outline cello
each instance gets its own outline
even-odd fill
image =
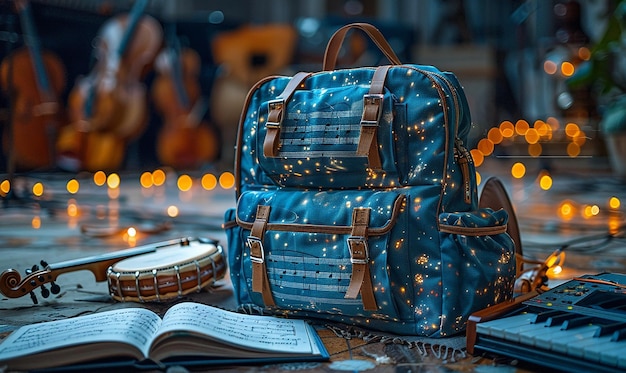
[[[196,169],[204,163],[214,161],[219,155],[220,147],[217,133],[209,124],[202,120],[209,104],[201,95],[201,86],[197,83],[201,65],[198,53],[190,48],[181,48],[174,32],[168,37],[170,46],[164,49],[157,58],[155,66],[159,74],[152,86],[152,97],[157,110],[163,118],[163,127],[158,136],[157,143],[157,156],[162,164],[178,169]]]
[[[23,0],[15,1],[21,22],[25,47],[19,49],[5,58],[0,66],[0,85],[10,98],[11,122],[3,137],[3,148],[7,151],[11,172],[13,168],[33,170],[51,168],[55,161],[55,141],[63,110],[58,98],[64,89],[66,82],[64,65],[56,55],[48,51],[43,51],[33,22],[30,2]]]
[[[146,69],[153,61],[162,43],[162,30],[160,24],[153,17],[142,14],[148,0],[137,0],[130,13],[117,16],[106,22],[99,32],[95,52],[97,62],[89,75],[78,80],[68,97],[68,112],[70,124],[64,127],[61,133],[57,147],[62,155],[66,168],[76,168],[90,171],[119,169],[124,159],[127,144],[141,135],[147,123],[148,115],[146,95],[146,89],[141,79]]]

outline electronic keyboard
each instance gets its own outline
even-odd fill
[[[542,293],[534,292],[523,295],[511,301],[488,308],[471,315],[468,321],[467,332],[467,351],[474,356],[486,352],[507,356],[534,364],[569,372],[626,372],[626,274],[604,273],[596,275],[586,275],[569,281]]]

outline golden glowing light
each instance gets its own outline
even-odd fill
[[[103,186],[106,182],[107,178],[105,173],[102,171],[98,171],[94,173],[93,178],[94,184],[96,184],[98,186]]]
[[[147,172],[143,172],[140,176],[140,185],[144,188],[149,188],[153,186],[153,177],[151,173],[146,171]]]
[[[119,197],[120,193],[120,188],[108,188],[107,190],[107,194],[109,198],[113,199],[117,199]]]
[[[553,132],[554,132],[558,131],[560,127],[560,123],[558,119],[554,117],[548,117],[546,120],[546,124],[548,124],[552,131]]]
[[[3,180],[0,184],[0,192],[3,194],[7,194],[9,193],[11,188],[10,181],[8,180]]]
[[[522,163],[518,162],[513,165],[511,169],[511,173],[514,178],[521,178],[525,175],[526,169],[525,165]]]
[[[119,175],[115,173],[111,173],[107,178],[107,186],[112,189],[115,189],[119,187],[121,181]]]
[[[566,257],[565,251],[559,250],[553,253],[546,259],[545,263],[548,268],[554,268],[552,267],[563,265],[565,261],[565,257]]]
[[[620,199],[614,196],[611,196],[609,200],[609,207],[612,209],[616,210],[620,208],[621,204],[621,203]]]
[[[37,196],[38,197],[42,196],[44,191],[44,187],[42,183],[40,182],[38,182],[33,185],[32,190],[33,195]]]
[[[76,203],[69,203],[67,208],[67,212],[68,216],[73,217],[79,216],[78,215],[78,211],[79,213],[78,206],[77,207]]]
[[[233,187],[235,183],[235,179],[234,175],[230,172],[225,172],[220,175],[219,179],[219,183],[221,187],[225,189],[229,189]]]
[[[217,180],[216,176],[210,173],[206,173],[201,179],[201,184],[204,190],[212,190],[216,188],[217,184]]]
[[[494,144],[499,144],[503,141],[503,136],[501,130],[498,128],[492,127],[488,132],[487,138]]]
[[[572,138],[572,142],[576,143],[579,146],[581,146],[585,144],[587,138],[584,132],[581,129],[577,135]]]
[[[160,169],[156,169],[152,174],[152,178],[154,186],[160,186],[164,184],[166,180],[166,175],[164,171]]]
[[[573,158],[578,156],[580,153],[580,147],[577,143],[573,142],[572,142],[568,144],[567,148],[567,152],[569,156]]]
[[[550,175],[544,174],[546,175],[541,176],[539,182],[540,187],[544,190],[549,190],[552,186],[553,181]]]
[[[129,227],[126,232],[129,237],[136,237],[137,233],[137,230],[133,227]]]
[[[524,135],[526,141],[530,144],[535,144],[539,142],[540,138],[540,136],[538,132],[535,128],[528,128],[528,129]]]
[[[563,269],[562,266],[558,265],[555,266],[550,268],[546,271],[546,273],[548,277],[552,277],[557,275],[561,273]]]
[[[167,208],[167,215],[170,217],[177,217],[179,214],[179,210],[177,206],[173,205],[172,205]]]
[[[193,182],[192,178],[188,175],[184,174],[179,176],[177,181],[177,185],[180,191],[188,191],[192,188]]]
[[[502,121],[499,127],[501,133],[504,138],[510,138],[514,136],[515,132],[515,127],[513,123],[509,121]]]
[[[71,194],[76,194],[78,191],[80,187],[80,186],[79,182],[75,179],[72,179],[68,181],[66,185],[66,190]]]
[[[535,122],[533,126],[537,133],[540,137],[546,137],[551,132],[551,128],[550,127],[546,122],[539,120],[535,121]]]
[[[577,137],[580,133],[580,129],[578,125],[575,123],[567,123],[565,127],[565,133],[568,137],[573,138]]]
[[[567,220],[571,220],[575,213],[575,208],[572,202],[568,200],[562,202],[558,208],[558,214],[562,219]]]
[[[484,156],[482,152],[477,149],[472,149],[471,148],[470,153],[474,162],[475,167],[478,167],[483,164],[484,160]]]
[[[479,141],[477,145],[477,149],[485,156],[487,156],[491,155],[494,149],[494,144],[491,140],[484,138]]]
[[[525,120],[521,119],[517,121],[515,125],[515,131],[517,134],[522,136],[526,134],[526,133],[530,127],[528,122]]]
[[[594,216],[596,216],[600,213],[600,209],[599,206],[595,205],[586,205],[583,210],[582,213],[584,218],[590,218]]]
[[[540,143],[535,143],[533,144],[529,144],[528,147],[528,152],[530,156],[535,157],[535,158],[540,156],[542,152],[543,149]]]
[[[609,217],[608,226],[608,230],[610,234],[614,235],[619,233],[622,229],[622,217],[620,216],[616,216],[616,214],[610,214]]]
[[[34,216],[31,221],[31,224],[32,228],[36,229],[40,229],[41,227],[41,218],[38,216]]]
[[[544,70],[547,74],[552,75],[556,73],[557,71],[557,64],[553,61],[549,60],[545,60],[543,66]]]
[[[574,65],[570,62],[566,62],[568,61],[561,63],[561,72],[563,75],[568,77],[573,75],[575,70],[575,69]]]
[[[477,171],[475,172],[476,176],[477,185],[480,185],[481,181],[481,176],[479,172]]]

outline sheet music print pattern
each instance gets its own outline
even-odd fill
[[[206,334],[219,336],[220,340],[245,348],[258,346],[266,350],[282,352],[287,351],[307,353],[312,352],[309,335],[305,324],[300,320],[274,318],[269,317],[234,313],[193,303],[181,303],[171,308],[163,319],[161,333],[184,329],[192,332],[199,331]]]
[[[119,310],[99,313],[87,317],[73,318],[39,324],[34,324],[22,329],[20,333],[15,332],[8,337],[5,344],[0,345],[0,354],[7,358],[32,352],[40,348],[53,346],[60,347],[76,345],[89,341],[114,341],[127,340],[139,346],[142,351],[146,352],[152,337],[158,328],[161,321],[156,315],[147,310],[141,309],[123,309]]]
[[[351,279],[351,267],[345,264],[350,260],[345,258],[320,258],[294,254],[294,255],[273,254],[269,253],[266,257],[270,282],[275,285],[273,292],[276,297],[304,304],[316,303],[323,304],[340,304],[357,306],[361,304],[361,299],[350,299],[343,296],[347,290]],[[317,281],[307,281],[306,278],[315,278]],[[309,294],[315,294],[314,298]]]
[[[358,142],[360,131],[360,121],[363,109],[363,102],[322,102],[312,108],[308,108],[306,103],[299,104],[288,108],[289,112],[286,115],[281,132],[281,148],[280,152],[281,156],[295,157],[304,155],[317,157],[328,156],[345,156],[354,155]]]

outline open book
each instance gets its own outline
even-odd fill
[[[154,364],[159,366],[176,365],[190,366],[284,362],[293,361],[328,361],[329,355],[314,328],[303,320],[241,314],[197,303],[186,302],[171,306],[162,319],[152,311],[141,308],[126,308],[67,319],[24,326],[15,331],[0,343],[0,367],[7,364],[10,369],[24,370],[74,366],[82,370],[88,367],[109,367],[133,365],[144,367]]]

